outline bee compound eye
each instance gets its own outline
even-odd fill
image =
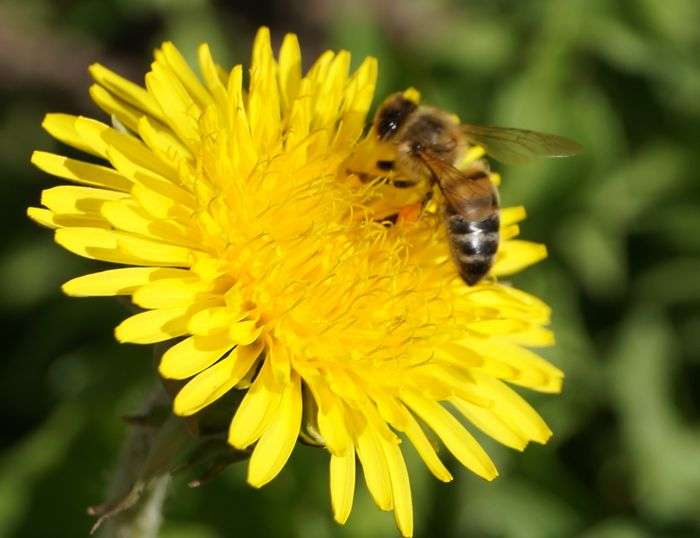
[[[417,108],[416,104],[402,97],[392,99],[379,111],[376,122],[377,134],[380,140],[387,140],[397,133],[408,116]]]
[[[393,118],[386,118],[379,123],[377,131],[380,139],[383,140],[388,138],[395,134],[398,129],[399,125],[397,120]]]

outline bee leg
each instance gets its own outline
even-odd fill
[[[362,184],[366,184],[372,180],[374,176],[371,175],[365,172],[357,171],[349,169],[346,169],[345,173],[349,176],[354,175]]]
[[[397,220],[397,224],[401,223],[416,222],[420,216],[422,212],[423,206],[423,202],[421,201],[403,207],[399,210]]]
[[[418,183],[417,181],[405,179],[389,179],[388,181],[392,186],[396,188],[403,189],[415,187]]]
[[[433,197],[433,191],[432,189],[428,191],[427,191],[421,201],[422,207],[422,209],[426,209],[425,208],[432,199]]]
[[[430,189],[423,197],[421,201],[405,206],[398,211],[397,223],[406,222],[413,222],[417,221],[425,209],[427,205],[431,200],[434,192]]]
[[[386,217],[382,218],[379,222],[384,226],[388,228],[393,226],[396,225],[399,215],[397,212]]]

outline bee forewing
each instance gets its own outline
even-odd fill
[[[508,164],[522,164],[540,157],[567,157],[581,153],[583,147],[572,140],[557,135],[542,133],[534,131],[511,128],[462,124],[461,128],[468,141],[473,144],[483,146],[488,155],[501,162]]]
[[[473,177],[469,176],[460,170],[428,151],[421,151],[418,156],[431,172],[449,204],[459,206],[464,198],[478,198],[490,195],[492,188],[490,182],[475,181]],[[484,173],[478,177],[487,177]]]

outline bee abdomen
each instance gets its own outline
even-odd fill
[[[462,279],[469,285],[474,285],[486,275],[493,264],[495,254],[498,248],[499,234],[499,216],[496,212],[480,220],[470,220],[459,214],[448,215],[448,226],[451,248]]]

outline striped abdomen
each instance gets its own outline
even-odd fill
[[[462,200],[460,209],[447,204],[446,213],[447,227],[451,250],[461,277],[470,287],[480,281],[490,271],[498,247],[500,222],[498,208],[498,197],[495,189],[491,186],[491,193],[487,196]]]

